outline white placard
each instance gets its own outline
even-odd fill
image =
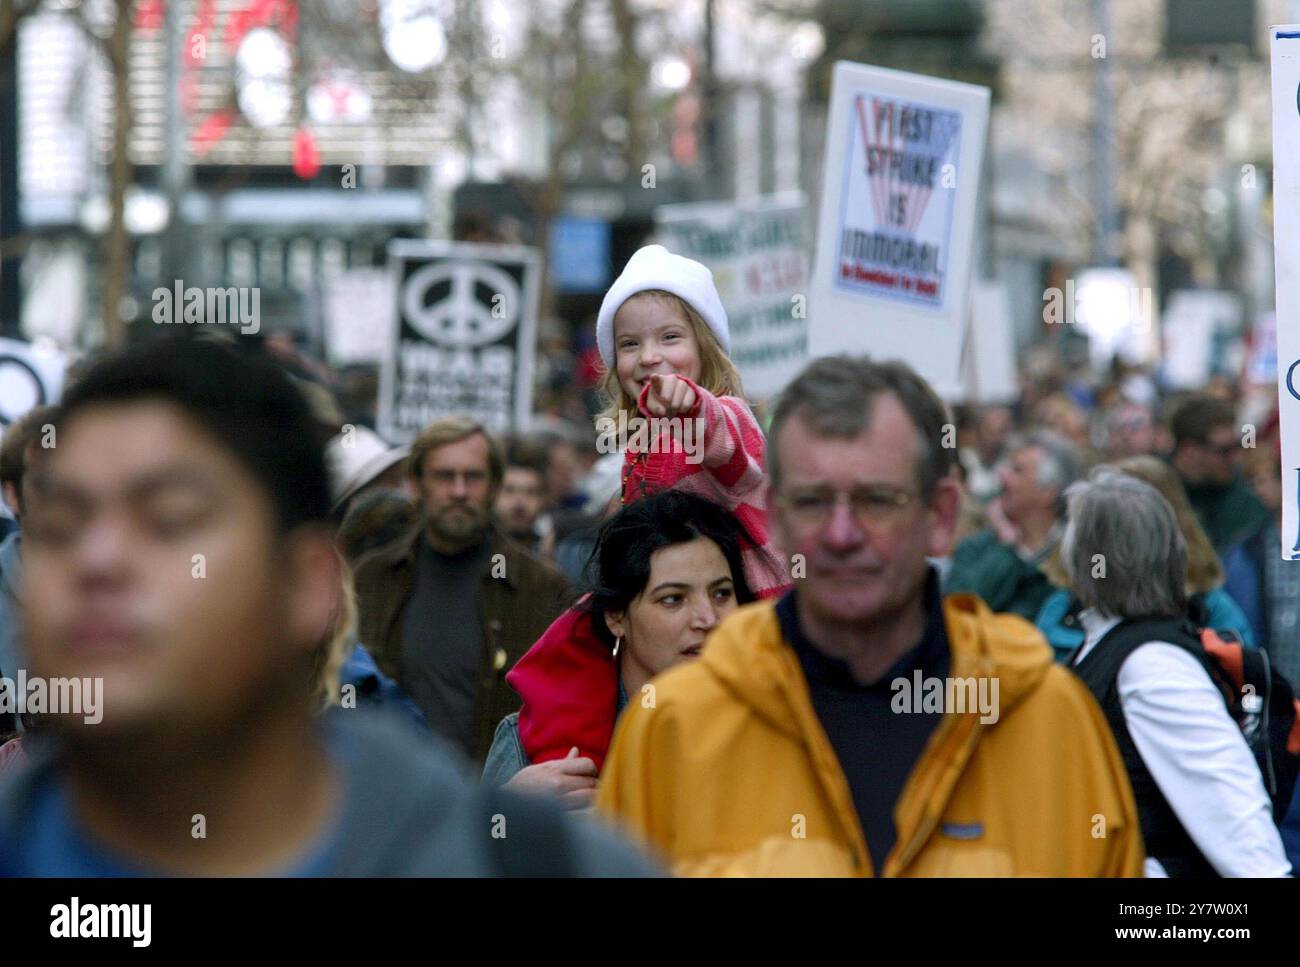
[[[395,306],[395,293],[390,270],[383,268],[351,268],[326,278],[323,284],[323,300],[326,350],[330,363],[337,366],[355,363],[382,363],[390,354],[394,328],[392,316]]]
[[[810,287],[810,355],[850,352],[906,360],[944,394],[959,392],[964,323],[967,317],[977,196],[988,121],[988,88],[840,61],[835,65],[824,160],[814,273]]]
[[[1163,379],[1167,387],[1176,390],[1199,390],[1216,371],[1222,372],[1221,364],[1216,368],[1216,353],[1221,351],[1222,335],[1236,333],[1240,326],[1241,310],[1238,298],[1233,293],[1214,290],[1178,290],[1171,293],[1161,324],[1161,334],[1164,350]]]
[[[747,397],[766,400],[779,392],[797,373],[807,358],[807,288],[806,205],[801,192],[736,203],[693,203],[662,206],[656,210],[657,236],[671,252],[702,262],[711,270],[730,325],[732,360],[740,371]]]
[[[532,384],[536,345],[539,256],[535,249],[518,246],[397,240],[388,245],[392,284],[396,295],[392,349],[381,371],[379,415],[380,433],[392,443],[408,443],[421,429],[438,418],[456,414],[470,416],[495,434],[528,425],[532,409]]]
[[[1274,229],[1278,391],[1282,453],[1282,506],[1281,557],[1290,561],[1300,557],[1300,377],[1300,249],[1300,25],[1270,27],[1271,46],[1274,184]]]
[[[977,281],[972,285],[970,325],[967,329],[967,345],[963,376],[964,392],[961,401],[982,405],[1006,404],[1015,400],[1019,393],[1013,326],[1006,287],[998,282]]]

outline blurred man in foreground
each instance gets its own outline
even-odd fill
[[[323,723],[316,714],[312,656],[334,617],[340,566],[329,531],[330,485],[304,399],[274,364],[210,341],[181,339],[141,349],[97,363],[67,394],[57,426],[58,445],[29,482],[24,558],[29,671],[49,682],[75,682],[103,697],[98,709],[71,706],[47,715],[27,750],[30,762],[0,786],[0,873],[24,875],[486,875],[513,871],[637,874],[648,867],[609,835],[570,824],[540,806],[494,794],[490,802],[464,784],[450,754],[358,709],[337,709]],[[509,839],[492,838],[494,815],[509,823]]]

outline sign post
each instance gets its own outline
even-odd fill
[[[991,96],[987,88],[841,61],[835,65],[826,144],[811,300],[809,347],[812,356],[846,352],[901,359],[913,366],[943,395],[959,393],[964,324],[968,312],[977,198]]]

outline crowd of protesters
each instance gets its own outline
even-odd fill
[[[1038,366],[1012,404],[949,409],[909,366],[866,358],[816,358],[766,407],[751,406],[731,359],[728,319],[705,266],[647,245],[609,288],[591,337],[600,366],[541,388],[535,424],[502,436],[461,415],[437,420],[402,447],[383,440],[323,372],[277,344],[255,352],[222,338],[164,339],[96,360],[72,378],[61,402],[13,422],[0,445],[0,485],[13,519],[0,547],[0,676],[104,681],[102,722],[59,711],[1,715],[0,872],[12,874],[571,875],[1287,875],[1300,857],[1300,806],[1289,808],[1300,739],[1288,701],[1300,687],[1300,575],[1281,555],[1278,420],[1220,380],[1204,393],[1164,395],[1145,371],[1121,367],[1097,381]],[[1268,668],[1271,719],[1225,685],[1210,641]],[[651,437],[602,454],[596,425],[658,419]]]

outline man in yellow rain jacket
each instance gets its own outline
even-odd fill
[[[700,658],[660,676],[624,710],[598,792],[597,807],[646,840],[683,875],[1140,876],[1143,853],[1132,792],[1106,721],[1082,684],[1052,660],[1051,651],[1034,627],[1016,616],[994,614],[975,596],[942,598],[928,558],[949,552],[961,488],[951,475],[955,441],[942,404],[927,384],[903,365],[840,357],[813,361],[787,389],[774,412],[769,449],[770,509],[778,540],[788,553],[796,588],[781,599],[743,607],[712,633]]]

